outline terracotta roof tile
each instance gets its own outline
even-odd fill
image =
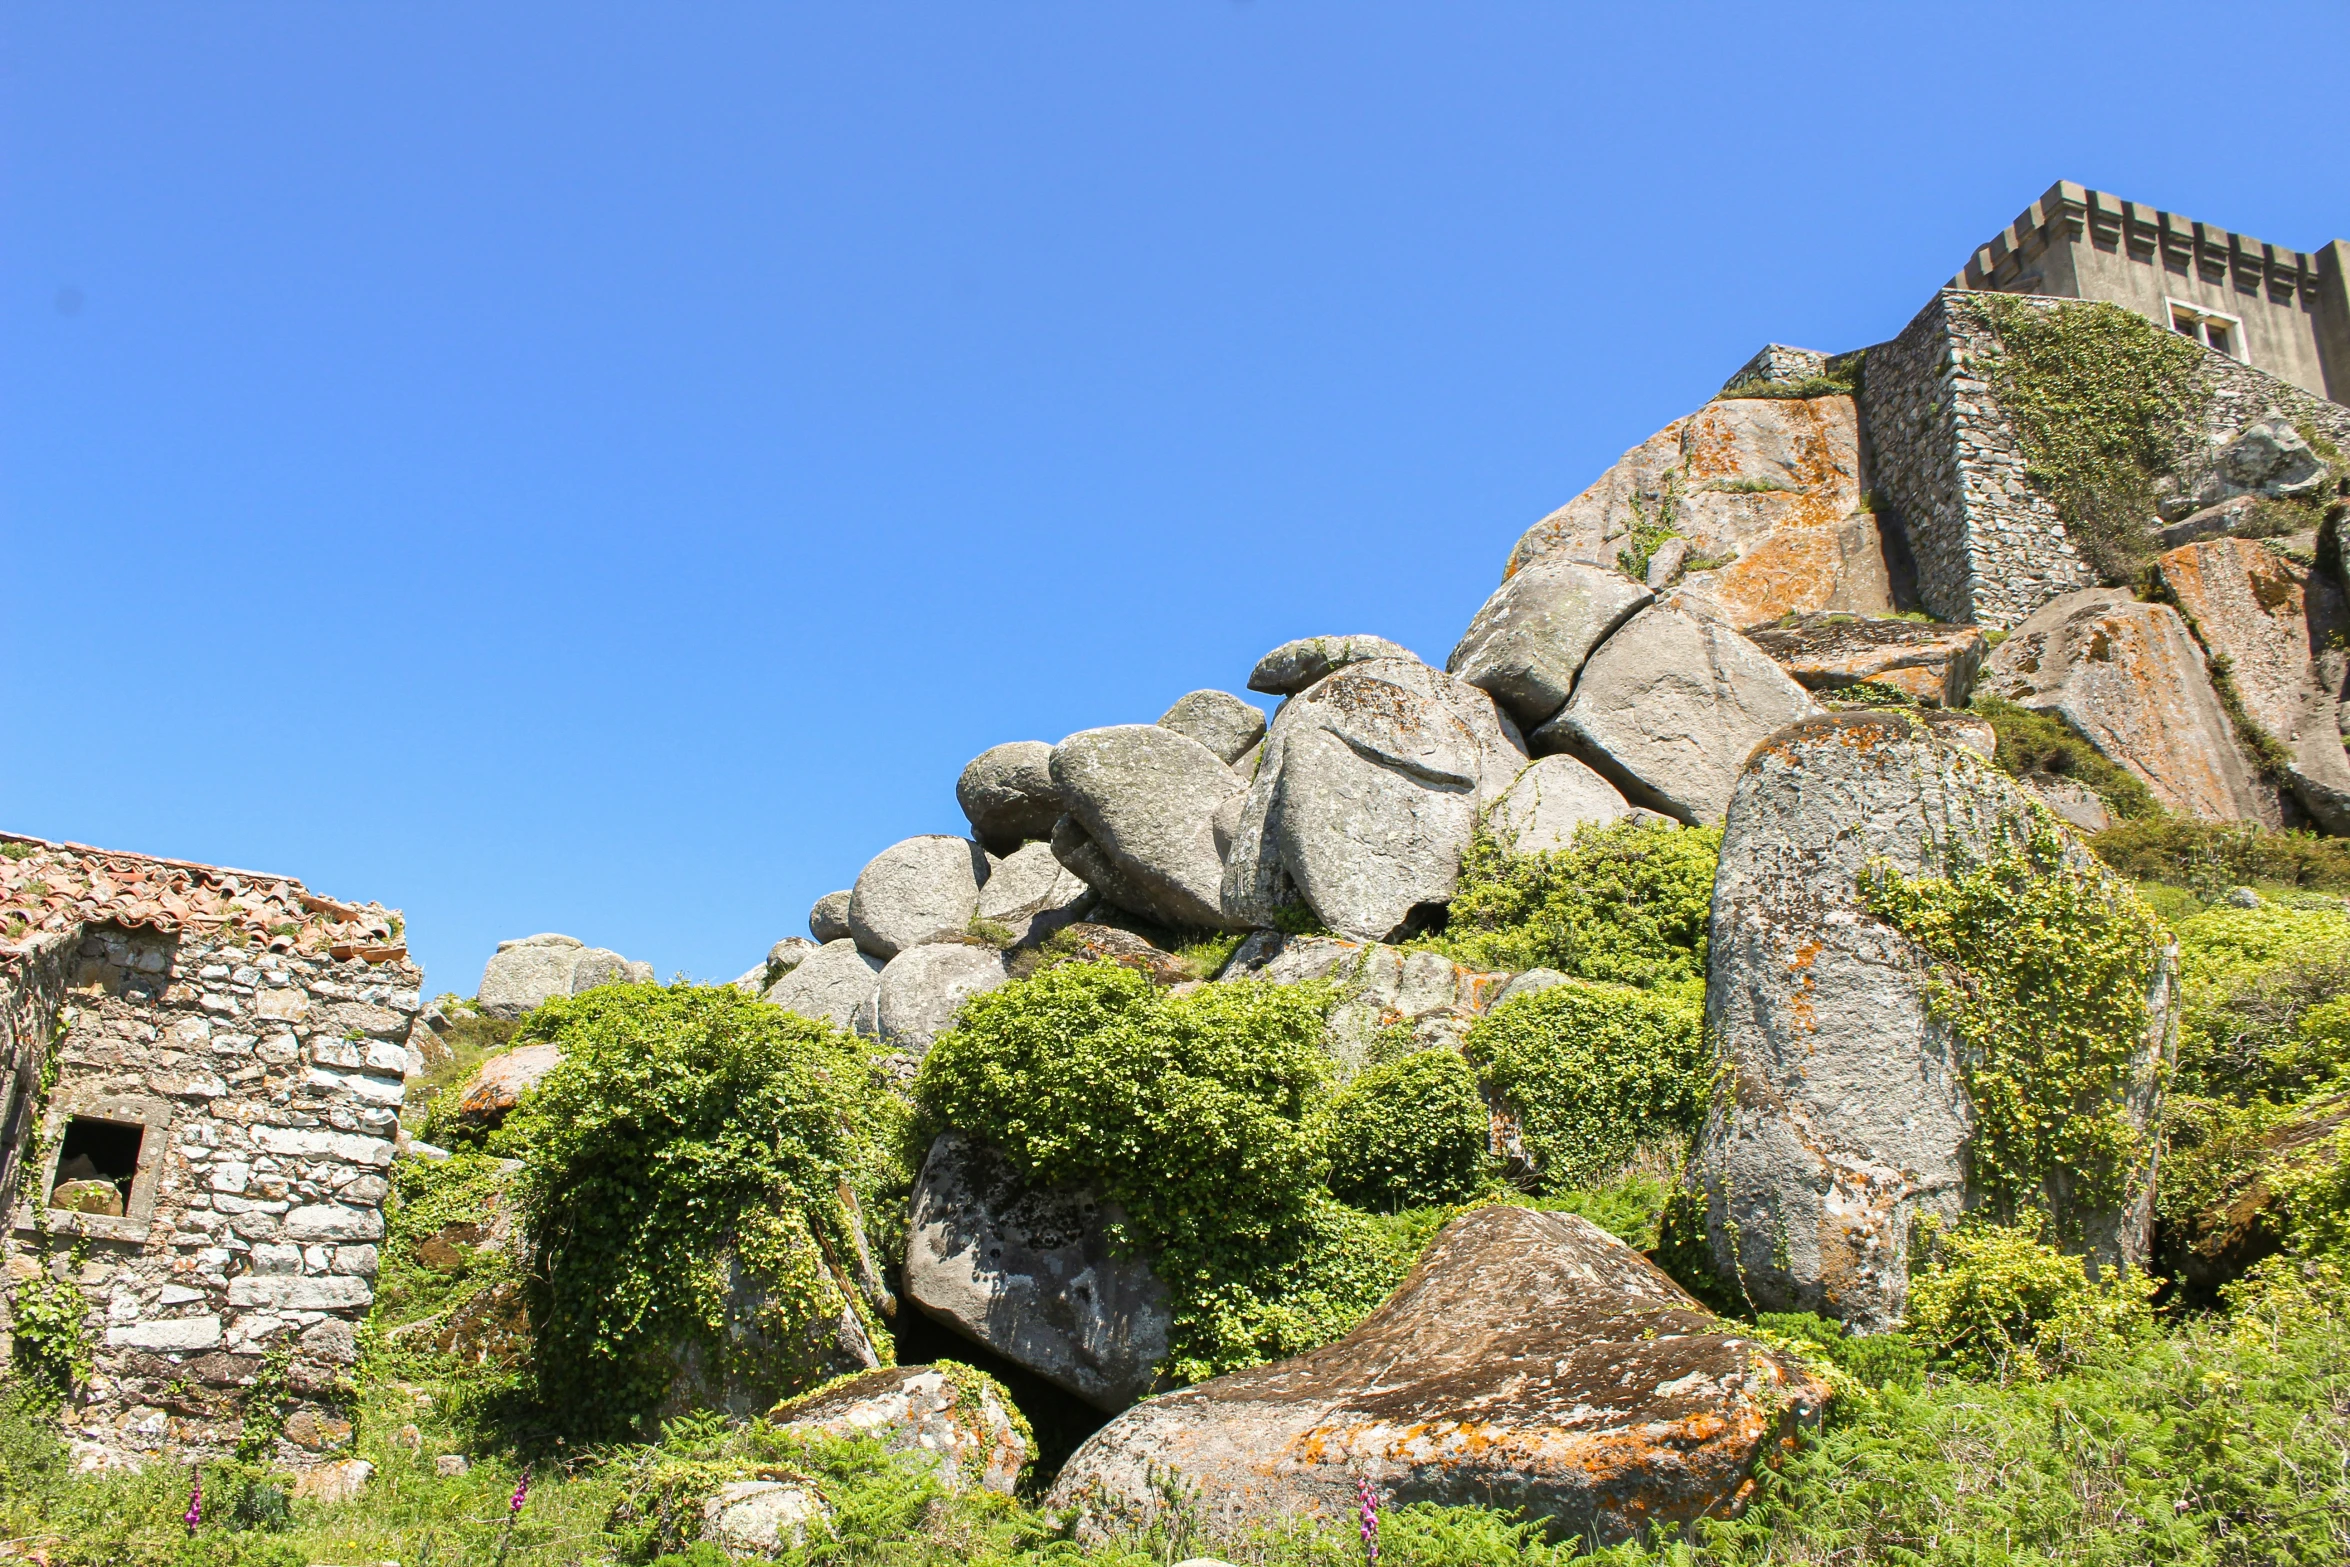
[[[232,933],[268,950],[364,958],[372,962],[406,958],[400,917],[377,904],[351,905],[319,896],[291,878],[0,833],[0,964],[11,962],[43,940],[85,924],[112,923],[167,932]]]

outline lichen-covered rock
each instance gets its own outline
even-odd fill
[[[1579,760],[1563,754],[1542,758],[1525,767],[1488,816],[1489,831],[1512,853],[1527,854],[1567,848],[1583,826],[1608,824],[1632,814],[1635,809],[1615,787]]]
[[[552,1043],[523,1045],[486,1059],[456,1092],[456,1118],[461,1125],[487,1130],[499,1126],[524,1096],[549,1074],[560,1061],[560,1049]]]
[[[851,890],[845,889],[827,894],[812,905],[808,922],[812,938],[820,945],[851,938],[848,914],[853,895]]]
[[[2257,786],[2205,669],[2204,657],[2175,610],[2166,605],[2138,602],[2124,589],[2092,588],[2057,597],[2030,616],[1993,652],[1985,667],[1981,688],[1989,694],[2059,717],[2105,756],[2140,777],[2165,809],[2209,821],[2253,820],[2278,825],[2275,801]]]
[[[780,1431],[805,1436],[870,1438],[915,1467],[933,1473],[948,1492],[976,1487],[1011,1495],[1031,1458],[1031,1445],[1017,1412],[993,1378],[961,1366],[899,1366],[874,1370],[776,1407],[767,1418]]]
[[[1630,801],[1693,825],[1720,822],[1745,758],[1762,739],[1786,723],[1821,712],[1818,703],[1753,642],[1688,601],[1674,596],[1640,611],[1591,656],[1565,709],[1533,737],[1537,752],[1572,754],[1609,779]]]
[[[1198,978],[1178,958],[1136,933],[1116,926],[1092,921],[1081,921],[1065,928],[1050,949],[1056,958],[1068,961],[1111,963],[1134,970],[1162,987],[1169,987]]]
[[[1265,733],[1266,723],[1262,711],[1237,696],[1219,690],[1204,689],[1182,696],[1158,719],[1156,724],[1198,741],[1228,765],[1235,764],[1255,746]]]
[[[1570,696],[1576,676],[1594,648],[1654,596],[1647,588],[1612,570],[1555,557],[1536,560],[1510,575],[1480,609],[1446,663],[1447,672],[1489,693],[1523,728],[1532,729],[1554,716]]]
[[[1711,915],[1706,1029],[1731,1072],[1703,1136],[1700,1154],[1716,1265],[1765,1310],[1816,1310],[1873,1332],[1904,1317],[1911,1231],[1929,1219],[1946,1226],[1984,1201],[1989,1188],[1965,1049],[1932,998],[1933,962],[1918,944],[1871,911],[1872,864],[1897,877],[1948,876],[2028,846],[2034,831],[2059,833],[2014,783],[1971,752],[1937,743],[1901,713],[1826,716],[1790,726],[1759,747],[1741,775],[1727,820]],[[2114,1173],[2124,1195],[2109,1208],[2071,1199],[2089,1185],[2061,1172],[2048,1176],[2040,1200],[2076,1248],[2105,1263],[2142,1264],[2150,1235],[2151,1154],[2138,1167]],[[2084,1117],[2113,1104],[2141,1134],[2154,1124],[2158,1071],[2173,1030],[2168,958],[2149,919],[2147,1032],[2125,1043],[2129,1059],[2064,1109]],[[2113,878],[2078,844],[2064,845],[2065,863],[2111,886]]]
[[[1079,732],[1053,749],[1052,775],[1069,807],[1069,815],[1115,874],[1090,883],[1120,906],[1172,926],[1217,928],[1227,923],[1219,899],[1222,871],[1212,823],[1218,807],[1245,787],[1221,756],[1187,735],[1154,725],[1121,725]],[[1062,857],[1062,863],[1083,878],[1092,862],[1076,855]]]
[[[985,853],[971,840],[941,835],[927,835],[904,840],[881,852],[862,869],[853,890],[848,919],[852,937],[863,951],[886,961],[903,950],[939,939],[964,936],[976,915],[981,887],[991,873]]]
[[[1128,1411],[1088,1439],[1060,1473],[1046,1505],[1079,1510],[1078,1537],[1097,1541],[1123,1525],[1155,1519],[1176,1486],[1196,1492],[1204,1526],[1218,1536],[1305,1518],[1342,1522],[1354,1513],[1357,1479],[1372,1478],[1386,1504],[1507,1505],[1595,1545],[1737,1512],[1750,1492],[1750,1468],[1798,1425],[1816,1419],[1828,1395],[1817,1373],[1715,1319],[1638,1253],[1579,1215],[1489,1205],[1446,1225],[1394,1297],[1343,1339],[1304,1355],[1165,1394]]]
[[[933,1143],[914,1194],[905,1272],[907,1294],[932,1318],[1102,1410],[1116,1412],[1150,1391],[1172,1327],[1165,1288],[1145,1260],[1114,1256],[1107,1228],[1124,1220],[1122,1210],[1086,1189],[1030,1188],[996,1150],[958,1133],[947,1133]]]
[[[1749,638],[1777,661],[1803,686],[1815,692],[1830,692],[1865,682],[1895,688],[1925,703],[1952,708],[1964,707],[1989,645],[1983,633],[1973,625],[1921,623],[1891,619],[1813,615],[1792,624],[1749,631]]]
[[[1002,860],[981,890],[978,917],[982,924],[998,926],[1010,934],[1013,945],[1032,945],[1084,917],[1098,899],[1095,891],[1057,859],[1049,842],[1028,843]]]
[[[2218,538],[2177,548],[2159,557],[2156,570],[2205,648],[2228,659],[2230,677],[2249,717],[2286,749],[2292,790],[2312,819],[2333,834],[2350,834],[2350,759],[2341,740],[2341,701],[2350,688],[2350,613],[2338,583],[2261,544],[2240,538]]]
[[[788,937],[774,943],[763,963],[748,971],[733,982],[734,988],[750,995],[760,995],[809,956],[820,950],[819,944],[806,938]]]
[[[2327,466],[2289,419],[2273,415],[2254,422],[2199,460],[2190,460],[2186,483],[2166,497],[2167,510],[2180,515],[2198,508],[2211,508],[2241,497],[2275,500],[2299,500],[2322,494],[2331,477]]]
[[[1434,952],[1330,937],[1298,936],[1270,930],[1255,932],[1235,950],[1218,975],[1219,980],[1253,980],[1284,984],[1326,982],[1338,996],[1325,1028],[1326,1047],[1345,1075],[1351,1076],[1370,1064],[1373,1048],[1385,1030],[1410,1027],[1417,1048],[1460,1044],[1472,1022],[1497,1002],[1509,978],[1508,974],[1472,969]]]
[[[485,971],[477,992],[476,1005],[485,1015],[503,1020],[516,1019],[549,999],[577,994],[607,983],[650,983],[655,977],[649,964],[635,963],[608,949],[592,948],[568,935],[547,933],[500,943]]]
[[[770,988],[764,999],[784,1010],[869,1035],[878,1033],[877,1004],[878,976],[884,964],[861,950],[854,941],[846,938],[827,943]]]
[[[1006,983],[1008,976],[1002,955],[990,947],[959,943],[935,943],[905,950],[881,969],[878,981],[876,1012],[879,1041],[886,1047],[919,1057],[948,1026],[965,1000]]]
[[[822,1525],[830,1516],[830,1509],[813,1487],[775,1481],[753,1480],[725,1482],[703,1502],[703,1537],[733,1556],[773,1557],[806,1545],[811,1525]]]
[[[992,747],[967,764],[956,785],[957,800],[972,825],[974,837],[990,852],[1007,856],[1025,842],[1049,839],[1054,821],[1067,809],[1050,774],[1051,745],[1040,741],[1016,741]]]
[[[1383,941],[1429,920],[1451,898],[1478,813],[1505,791],[1526,760],[1521,740],[1486,693],[1414,660],[1388,659],[1348,665],[1286,703],[1266,737],[1264,754],[1234,829],[1223,869],[1222,910],[1230,924],[1275,926],[1282,906],[1303,900],[1334,932]]]
[[[1380,659],[1403,659],[1417,661],[1415,655],[1388,639],[1361,634],[1346,636],[1321,636],[1299,639],[1284,644],[1260,658],[1247,683],[1249,690],[1285,696],[1306,689],[1346,665]]]

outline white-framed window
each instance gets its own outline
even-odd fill
[[[2175,299],[2166,299],[2166,307],[2172,329],[2206,346],[2239,359],[2246,359],[2242,318],[2212,311],[2199,305]]]

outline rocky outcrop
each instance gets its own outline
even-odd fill
[[[746,973],[733,982],[735,988],[751,995],[761,995],[807,957],[819,950],[819,944],[806,938],[788,937],[774,943],[762,964]]]
[[[1212,823],[1218,808],[1245,785],[1215,752],[1188,736],[1154,725],[1123,725],[1079,732],[1053,749],[1052,777],[1069,806],[1067,822],[1055,828],[1055,852],[1061,863],[1119,906],[1171,926],[1218,928],[1227,923],[1219,900],[1222,871]],[[1066,830],[1071,824],[1083,831],[1082,843]]]
[[[702,1504],[703,1524],[701,1538],[715,1544],[731,1558],[774,1557],[806,1546],[811,1526],[820,1528],[831,1518],[831,1509],[812,1486],[765,1480],[724,1481]]]
[[[811,935],[818,944],[825,944],[853,938],[847,917],[854,892],[845,889],[824,895],[811,908],[808,922]]]
[[[785,1010],[871,1036],[878,1033],[877,1004],[878,976],[884,964],[861,950],[853,940],[843,939],[828,942],[768,990],[765,999]]]
[[[633,963],[609,949],[591,948],[571,936],[549,933],[501,942],[485,970],[477,992],[476,1006],[487,1016],[504,1020],[516,1019],[549,999],[577,994],[607,983],[652,983],[655,976],[650,964]]]
[[[1513,574],[1487,599],[1446,662],[1446,672],[1489,693],[1525,730],[1535,728],[1556,714],[1570,696],[1576,676],[1595,647],[1654,597],[1648,589],[1615,571],[1555,557],[1535,560]]]
[[[940,939],[963,937],[977,913],[981,886],[991,874],[988,859],[976,843],[952,836],[928,835],[904,840],[883,851],[867,864],[857,877],[848,914],[851,935],[862,950],[885,961],[910,948]]]
[[[907,949],[881,969],[877,985],[876,1016],[878,1037],[883,1046],[919,1057],[950,1023],[965,1000],[1006,983],[1008,976],[1002,955],[990,947],[960,943],[938,943]]]
[[[1219,980],[1254,980],[1284,984],[1326,982],[1338,996],[1326,1023],[1326,1047],[1347,1077],[1369,1064],[1373,1048],[1385,1031],[1404,1025],[1413,1032],[1416,1048],[1459,1044],[1476,1018],[1496,1004],[1510,976],[1504,973],[1471,969],[1438,953],[1342,939],[1258,931],[1237,948],[1218,975]]]
[[[2226,659],[2229,675],[2248,717],[2285,748],[2291,789],[2311,818],[2333,834],[2350,834],[2350,761],[2341,739],[2341,703],[2350,674],[2350,613],[2337,582],[2257,542],[2222,537],[2172,550],[2157,560],[2160,579],[2208,653]]]
[[[1982,631],[1975,626],[1815,614],[1793,624],[1763,628],[1747,633],[1753,642],[1781,664],[1796,681],[1813,692],[1832,692],[1862,683],[1892,687],[1924,703],[1953,708],[1965,706],[1989,645]]]
[[[1261,740],[1267,725],[1261,710],[1228,692],[1204,688],[1181,697],[1159,718],[1156,724],[1199,742],[1228,765],[1235,764]]]
[[[1505,848],[1520,855],[1570,847],[1579,829],[1621,820],[1636,811],[1616,788],[1583,763],[1570,756],[1556,755],[1539,759],[1525,768],[1490,812],[1487,827]]]
[[[1135,932],[1116,926],[1083,920],[1065,928],[1051,948],[1057,960],[1109,963],[1135,970],[1160,987],[1170,987],[1199,978],[1174,956]]]
[[[1371,1478],[1386,1504],[1507,1505],[1595,1545],[1737,1512],[1749,1493],[1749,1470],[1797,1425],[1816,1419],[1828,1392],[1817,1374],[1713,1317],[1639,1254],[1580,1216],[1490,1205],[1448,1224],[1392,1299],[1341,1340],[1305,1355],[1165,1394],[1130,1410],[1091,1437],[1062,1470],[1046,1505],[1078,1510],[1078,1537],[1097,1540],[1128,1524],[1154,1519],[1171,1489],[1192,1489],[1210,1533],[1240,1536],[1256,1525],[1351,1516],[1358,1478]]]
[[[1384,659],[1348,665],[1285,703],[1267,735],[1262,758],[1232,831],[1222,874],[1222,911],[1228,924],[1274,926],[1283,907],[1302,900],[1334,931],[1378,941],[1429,922],[1454,892],[1460,863],[1480,810],[1504,792],[1526,759],[1520,739],[1486,693],[1414,660]]]
[[[1740,769],[1756,743],[1786,723],[1821,712],[1819,705],[1755,644],[1706,612],[1703,606],[1675,596],[1640,611],[1591,656],[1565,709],[1533,737],[1537,752],[1571,754],[1607,778],[1632,802],[1691,824],[1720,822]]]
[[[992,1378],[962,1368],[899,1366],[871,1371],[777,1406],[767,1418],[779,1431],[804,1437],[870,1438],[914,1469],[933,1474],[950,1493],[977,1487],[1011,1496],[1032,1455],[1015,1413]]]
[[[1097,893],[1056,858],[1049,842],[1028,843],[998,863],[980,892],[978,918],[983,926],[999,926],[1016,946],[1036,944],[1058,930],[1083,918],[1097,900]]]
[[[2165,519],[2173,522],[2191,513],[2241,499],[2296,501],[2322,495],[2332,480],[2327,466],[2291,421],[2274,413],[2252,422],[2233,437],[2188,460],[2177,484],[2162,498],[2160,509]]]
[[[2166,605],[2138,602],[2124,589],[2094,588],[2063,595],[2032,614],[1992,653],[1980,684],[1986,693],[2059,717],[2109,759],[2138,775],[2165,809],[2209,821],[2251,820],[2277,825],[2276,803],[2258,787],[2205,670],[2204,656],[2176,611]]]
[[[459,1124],[484,1131],[499,1127],[520,1101],[546,1077],[560,1061],[559,1047],[551,1043],[523,1045],[486,1059],[456,1093],[456,1117]]]
[[[1124,1220],[1122,1210],[1088,1190],[1028,1187],[999,1152],[960,1133],[947,1133],[933,1143],[914,1194],[905,1270],[906,1292],[932,1318],[1102,1410],[1116,1412],[1151,1391],[1157,1362],[1167,1354],[1170,1323],[1166,1289],[1143,1259],[1114,1257],[1106,1229]]]
[[[1508,565],[1513,575],[1540,559],[1562,558],[1615,569],[1642,569],[1645,547],[1661,553],[1677,537],[1683,586],[1710,599],[1734,625],[1749,626],[1809,612],[1881,613],[1894,610],[1899,545],[1889,545],[1876,515],[1865,510],[1858,415],[1851,397],[1720,398],[1635,447],[1580,496],[1534,525],[1518,542]],[[1659,588],[1674,580],[1668,571],[1651,584]]]
[[[1049,839],[1054,823],[1067,808],[1050,774],[1051,745],[1040,741],[1016,741],[992,747],[968,763],[955,786],[958,803],[971,823],[974,838],[991,853],[1008,856],[1024,842]]]
[[[1741,775],[1728,816],[1711,917],[1706,1028],[1732,1073],[1705,1131],[1700,1154],[1717,1266],[1765,1310],[1817,1310],[1869,1331],[1894,1326],[1906,1312],[1908,1250],[1913,1227],[1929,1218],[1947,1225],[1985,1199],[1968,1174],[1976,1118],[1955,1036],[1933,1010],[1927,958],[1915,944],[1871,913],[1862,883],[1874,862],[1901,876],[1944,875],[2026,841],[2034,813],[2018,786],[1970,752],[1937,743],[1903,714],[1842,714],[1793,725],[1759,748]],[[2052,1176],[2043,1204],[2077,1245],[2104,1263],[2142,1264],[2149,1242],[2151,1164],[2124,1176],[2128,1194],[2119,1207],[2095,1211],[2069,1199],[2069,1181]],[[2157,1106],[2157,1071],[2172,1025],[2167,958],[2149,1001],[2152,1023],[2135,1057],[2110,1085],[2139,1129],[2151,1129]],[[2068,846],[2073,863],[2105,875],[2083,848]]]
[[[1380,659],[1417,660],[1415,655],[1388,639],[1366,635],[1308,637],[1285,643],[1260,659],[1247,682],[1248,689],[1282,696],[1302,691],[1346,665]]]

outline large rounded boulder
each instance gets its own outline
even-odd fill
[[[852,937],[863,951],[885,961],[910,948],[937,940],[964,936],[977,914],[981,888],[991,872],[987,857],[977,844],[963,838],[930,834],[901,841],[876,856],[859,872],[847,915]]]
[[[991,853],[1007,856],[1026,842],[1048,839],[1065,806],[1050,773],[1051,745],[1040,741],[1014,741],[992,747],[970,761],[956,785],[957,800],[971,824],[974,837]]]
[[[1083,731],[1064,740],[1052,753],[1052,777],[1068,804],[1068,820],[1057,827],[1054,842],[1060,862],[1119,906],[1171,926],[1215,928],[1227,923],[1219,900],[1222,871],[1213,825],[1218,809],[1245,787],[1222,757],[1192,737],[1155,725],[1122,725]]]

